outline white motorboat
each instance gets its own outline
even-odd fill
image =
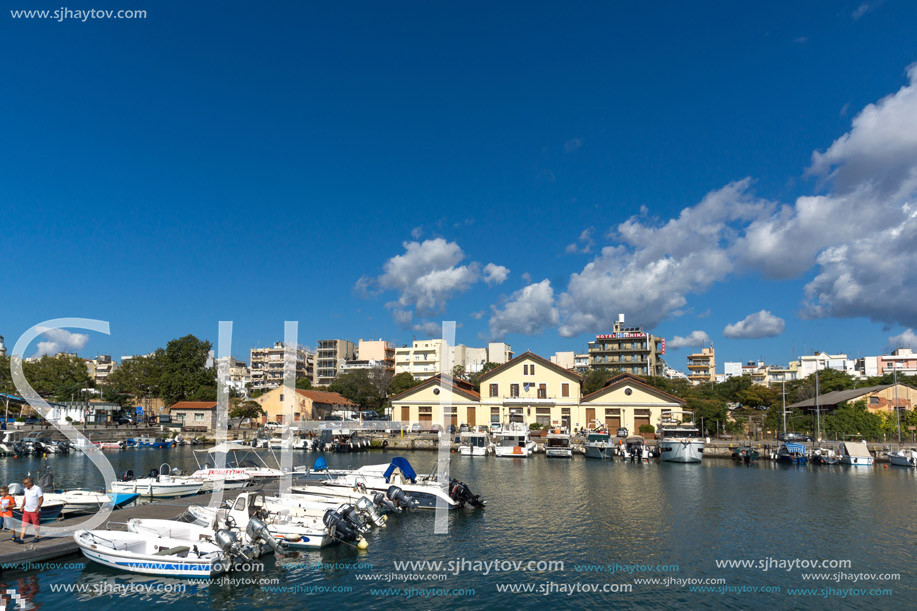
[[[870,454],[865,440],[859,441],[850,441],[842,442],[839,447],[838,454],[840,464],[855,466],[873,466],[874,462],[874,457]]]
[[[900,449],[898,450],[887,454],[890,464],[895,466],[908,467],[912,468],[917,467],[917,451],[911,450]]]
[[[206,541],[160,537],[144,533],[101,530],[92,531],[81,530],[74,532],[74,540],[86,557],[99,564],[126,571],[151,575],[187,578],[210,578],[227,572],[241,559],[245,559],[245,549],[232,538],[223,537],[224,546]],[[238,550],[234,550],[231,543],[236,543]]]
[[[525,458],[531,456],[534,452],[536,448],[535,442],[530,439],[528,427],[524,423],[518,422],[513,422],[506,426],[501,428],[500,432],[496,433],[494,437],[494,449],[496,457],[512,457]]]
[[[260,454],[254,451],[252,447],[234,442],[223,442],[211,448],[203,450],[195,450],[195,458],[202,469],[223,469],[240,470],[245,472],[257,481],[278,479],[286,473],[280,469],[271,467]],[[203,465],[198,458],[198,454],[206,454],[207,456]],[[298,468],[293,474],[304,473],[304,468]]]
[[[389,464],[363,466],[346,475],[342,475],[322,482],[324,486],[348,487],[364,491],[382,492],[403,507],[435,509],[439,504],[450,509],[469,505],[473,507],[482,507],[487,503],[472,493],[465,484],[453,479],[446,485],[438,481],[435,472],[419,478],[406,458],[396,456]]]
[[[484,430],[475,430],[460,433],[460,442],[459,453],[463,456],[485,456],[491,451],[491,444],[489,434]]]
[[[204,486],[204,481],[200,479],[171,475],[171,470],[167,464],[163,464],[158,471],[154,469],[150,473],[148,477],[134,479],[132,471],[126,471],[121,480],[110,483],[110,491],[114,493],[133,493],[149,498],[176,498],[198,494]]]
[[[294,440],[293,437],[286,439],[280,436],[274,436],[269,440],[268,444],[268,448],[273,450],[292,449],[294,444]]]
[[[337,541],[354,542],[365,547],[365,541],[342,516],[331,513],[327,518],[303,517],[295,517],[288,511],[273,512],[268,509],[263,492],[243,492],[232,501],[228,509],[216,509],[208,507],[193,506],[189,508],[189,513],[204,520],[212,520],[217,512],[226,512],[237,523],[244,523],[253,518],[261,519],[272,537],[292,549],[319,549]]]
[[[110,442],[101,442],[98,447],[104,450],[118,450],[122,449],[124,445],[123,442],[114,441]]]
[[[3,432],[2,440],[0,440],[0,449],[3,453],[11,455],[16,454],[16,444],[22,443],[23,439],[23,435],[21,431],[8,430]]]
[[[587,432],[584,447],[586,458],[590,458],[607,459],[612,458],[614,450],[616,446],[610,441],[610,434],[603,426],[594,430]]]
[[[631,435],[626,438],[623,444],[618,445],[618,453],[625,461],[638,462],[644,462],[653,455],[651,450],[647,448],[644,437],[638,435]]]
[[[662,419],[658,430],[660,437],[658,447],[661,460],[667,462],[690,463],[701,463],[705,442],[700,432],[695,425],[693,419],[693,412],[687,411],[675,411]],[[691,422],[685,422],[684,415],[691,415]],[[682,414],[682,418],[677,418],[678,414]]]
[[[215,512],[209,521],[191,514],[192,521],[139,518],[131,518],[126,524],[128,531],[153,537],[171,539],[179,539],[198,542],[204,541],[220,545],[219,531],[229,531],[235,534],[235,539],[251,549],[251,556],[257,558],[265,553],[282,552],[279,542],[270,533],[265,524],[256,517],[249,518],[241,523],[237,523],[234,517],[230,515],[228,510],[224,509]]]
[[[551,458],[572,458],[572,447],[571,436],[566,428],[556,427],[549,430],[545,439],[544,448],[546,457]]]

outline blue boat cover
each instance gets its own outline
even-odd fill
[[[788,443],[784,445],[789,453],[793,453],[806,454],[806,448],[803,444],[795,443]]]
[[[389,478],[396,468],[400,469],[403,476],[412,483],[415,483],[416,479],[416,474],[406,458],[402,457],[395,457],[387,469],[384,473],[384,477],[387,483],[389,482]]]
[[[319,457],[315,462],[313,468],[314,471],[322,471],[328,469],[325,459],[323,457]]]

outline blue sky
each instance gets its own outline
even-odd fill
[[[399,344],[423,337],[432,321],[458,320],[458,342],[474,345],[503,337],[518,351],[580,350],[619,313],[667,338],[712,339],[719,361],[761,359],[779,364],[814,348],[856,356],[883,353],[893,335],[912,343],[917,322],[917,286],[912,238],[917,150],[913,128],[917,6],[903,1],[741,5],[733,3],[353,3],[346,6],[313,3],[141,2],[93,2],[93,8],[147,8],[147,19],[70,21],[8,19],[2,40],[4,96],[0,96],[0,257],[7,296],[0,305],[0,330],[9,348],[28,327],[48,319],[73,316],[109,320],[113,334],[72,341],[82,355],[145,353],[186,332],[216,341],[218,320],[234,320],[233,354],[247,360],[249,348],[282,339],[284,320],[300,320],[300,342],[312,346],[319,338],[387,338]],[[670,364],[681,369],[691,345],[668,354]],[[727,335],[723,330],[765,310]],[[21,8],[59,8],[30,1]]]

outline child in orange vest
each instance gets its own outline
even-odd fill
[[[9,488],[3,485],[0,489],[0,522],[1,520],[0,529],[7,529],[13,533],[15,537],[15,530],[13,524],[13,509],[16,505],[16,501],[9,493]]]

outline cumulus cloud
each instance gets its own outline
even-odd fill
[[[442,337],[442,324],[432,321],[423,321],[413,326],[413,330],[426,336],[432,338],[438,338]]]
[[[712,342],[707,333],[701,330],[694,330],[687,337],[676,336],[667,342],[667,347],[671,349],[675,350],[687,347],[701,347]]]
[[[546,329],[557,325],[559,320],[559,314],[554,302],[554,293],[550,281],[546,279],[538,283],[529,285],[517,291],[504,303],[502,309],[492,305],[492,315],[489,322],[490,334],[492,339],[503,339],[507,334],[514,333],[530,335],[539,333]]]
[[[63,329],[54,329],[40,328],[41,335],[48,339],[38,343],[36,356],[53,355],[63,352],[75,353],[84,348],[89,340],[89,334],[73,333]]]
[[[870,2],[864,2],[859,5],[851,14],[852,20],[858,20],[867,13],[877,8],[882,4],[884,0],[874,0]]]
[[[414,227],[411,231],[411,235],[415,240],[419,240],[423,233],[423,231],[422,226],[416,226],[418,227]]]
[[[785,321],[766,310],[761,311],[751,314],[741,321],[726,326],[723,332],[724,337],[734,339],[755,339],[778,336],[785,330]]]
[[[890,350],[894,350],[900,347],[915,349],[917,349],[917,334],[911,328],[907,328],[905,331],[898,335],[888,337],[888,346]]]
[[[735,267],[729,248],[737,236],[736,224],[759,216],[773,207],[770,202],[754,198],[749,192],[751,179],[744,179],[707,194],[699,204],[683,209],[679,216],[659,226],[638,217],[632,217],[619,225],[611,234],[619,244],[605,247],[581,272],[572,274],[566,291],[560,295],[559,302],[563,322],[559,332],[564,337],[610,328],[618,312],[626,312],[633,323],[654,327],[671,312],[686,306],[686,294],[702,292],[718,281],[724,280]]]
[[[510,271],[507,267],[492,263],[488,263],[484,268],[484,281],[489,285],[498,285],[503,283],[506,279]]]

